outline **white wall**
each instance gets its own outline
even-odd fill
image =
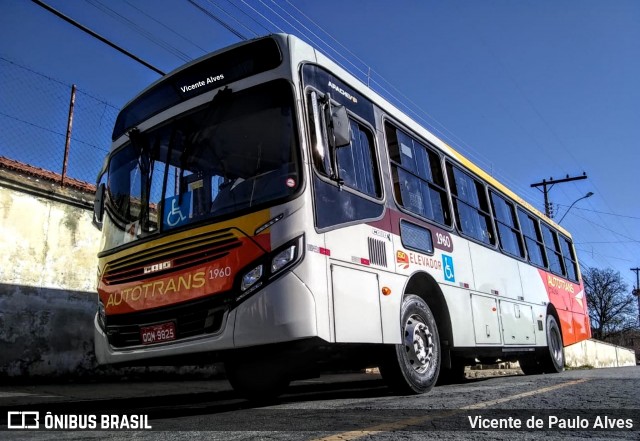
[[[636,361],[635,352],[628,349],[591,339],[568,346],[565,349],[566,364],[571,367],[591,366],[596,368],[611,367],[636,366]]]

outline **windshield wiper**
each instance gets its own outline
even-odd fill
[[[141,172],[140,180],[141,190],[141,202],[139,219],[141,234],[149,232],[149,210],[150,194],[152,182],[153,172],[155,161],[152,156],[152,150],[149,144],[149,140],[146,135],[141,133],[138,127],[135,127],[128,132],[128,134],[131,145],[135,150],[137,154],[137,158],[138,166]],[[153,146],[156,151],[159,146],[158,142]]]

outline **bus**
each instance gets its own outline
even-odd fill
[[[231,385],[244,396],[258,398],[278,396],[292,380],[312,377],[336,366],[355,368],[378,366],[385,381],[398,392],[413,394],[428,392],[435,384],[460,380],[468,364],[518,360],[525,374],[562,372],[564,365],[564,347],[590,337],[589,317],[575,250],[569,233],[320,52],[294,35],[275,34],[234,45],[197,59],[156,81],[121,109],[114,126],[111,150],[98,177],[93,223],[102,230],[98,270],[98,309],[95,319],[95,354],[100,365],[185,365],[223,362]]]

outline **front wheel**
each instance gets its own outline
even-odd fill
[[[565,362],[562,335],[557,321],[553,315],[548,315],[546,321],[546,325],[547,347],[542,356],[537,356],[534,358],[526,358],[519,360],[521,368],[526,375],[546,373],[558,373],[563,371]]]
[[[435,384],[440,370],[441,354],[439,335],[433,314],[423,299],[415,295],[407,295],[404,299],[401,310],[401,321],[402,343],[385,349],[385,353],[380,368],[381,374],[390,387],[400,393],[417,394],[428,392]]]

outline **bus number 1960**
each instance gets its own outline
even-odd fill
[[[451,247],[451,240],[450,236],[437,232],[435,233],[437,245],[440,247],[445,247],[446,249],[450,249]]]
[[[209,279],[217,279],[230,277],[232,272],[231,267],[227,266],[227,267],[216,268],[212,269],[209,270]]]

